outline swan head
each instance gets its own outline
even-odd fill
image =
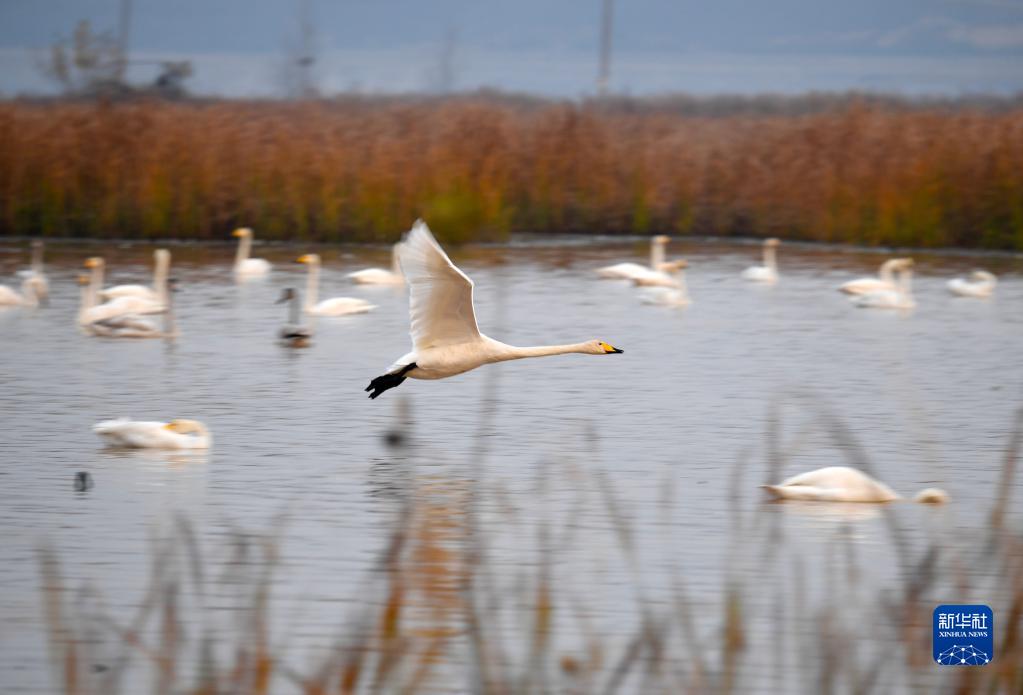
[[[251,228],[246,228],[237,228],[232,232],[232,236],[239,238],[250,237],[252,236],[252,232]]]
[[[776,238],[769,238],[764,240],[763,245],[766,247],[776,247],[780,245],[780,240]]]
[[[657,235],[652,238],[652,242],[658,244],[662,245],[666,244],[670,241],[670,237],[663,235]]]
[[[104,261],[102,257],[89,257],[84,263],[84,267],[91,269],[98,268],[102,268],[104,264]]]
[[[586,354],[622,354],[624,351],[615,347],[604,341],[599,340],[595,340],[586,344]]]
[[[320,261],[320,257],[316,254],[305,254],[296,259],[296,263],[306,264],[319,265]]]
[[[949,501],[949,496],[947,492],[939,488],[926,488],[915,495],[912,501],[925,504],[943,504]]]
[[[208,429],[199,421],[187,419],[175,419],[164,425],[165,429],[169,430],[176,433],[185,435],[194,434],[202,436],[208,436]]]

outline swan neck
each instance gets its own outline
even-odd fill
[[[650,267],[655,270],[659,269],[660,265],[665,262],[665,245],[661,242],[655,240],[651,242],[650,257]]]
[[[777,270],[775,246],[765,246],[763,255],[764,259],[764,263],[766,267],[773,271]]]
[[[879,272],[879,276],[882,281],[890,285],[893,284],[892,264],[891,261],[886,261],[881,266]]]
[[[403,276],[400,264],[399,244],[394,244],[392,251],[392,273],[398,276]]]
[[[907,298],[911,296],[912,288],[912,270],[908,269],[902,269],[900,276],[900,283],[899,290],[902,295]]]
[[[34,273],[41,274],[43,270],[43,247],[42,243],[33,244],[31,258],[31,269]]]
[[[157,252],[154,273],[153,289],[156,294],[158,302],[165,305],[169,303],[169,296],[167,283],[168,279],[170,260],[170,254]]]
[[[239,265],[245,261],[249,257],[251,246],[251,236],[247,235],[239,237],[239,243],[236,251],[235,266]]]
[[[316,305],[318,298],[319,261],[310,261],[308,265],[307,282],[305,304],[307,309]]]
[[[502,344],[501,354],[499,358],[499,361],[567,354],[578,353],[589,353],[590,343],[578,343],[574,344],[543,346],[520,347],[507,345]]]

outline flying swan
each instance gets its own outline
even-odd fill
[[[333,317],[368,312],[376,306],[362,299],[347,297],[337,297],[317,302],[320,266],[320,257],[316,254],[305,254],[297,259],[298,263],[304,264],[308,267],[306,295],[304,309],[307,314]]]
[[[776,485],[767,485],[763,486],[775,499],[836,502],[851,502],[882,503],[903,499],[885,484],[855,469],[842,466],[822,468],[792,477]],[[946,492],[937,488],[926,488],[913,497],[914,501],[923,503],[938,504],[946,502],[949,498]]]
[[[777,281],[779,276],[778,273],[776,257],[776,249],[781,242],[776,238],[769,238],[764,240],[763,245],[763,254],[764,266],[752,266],[744,270],[741,275],[743,279],[759,282],[773,283]]]
[[[134,421],[128,418],[121,418],[97,423],[92,428],[95,433],[104,439],[107,446],[152,449],[208,449],[211,444],[211,436],[205,425],[199,421],[187,419],[175,419],[168,423],[151,421]]]
[[[903,259],[888,259],[882,263],[879,269],[878,277],[864,277],[849,281],[839,286],[838,290],[844,293],[854,295],[862,295],[874,292],[895,290],[896,286],[893,276],[893,271],[904,262]]]
[[[400,253],[400,242],[392,247],[392,269],[388,270],[380,268],[369,268],[353,272],[345,275],[357,284],[398,285],[404,285],[405,279],[401,270],[399,257]]]
[[[997,283],[997,278],[992,273],[982,270],[975,270],[966,278],[956,278],[947,282],[947,289],[952,293],[960,296],[982,298],[991,296]]]
[[[253,231],[249,228],[238,228],[231,234],[239,239],[234,266],[234,274],[240,278],[266,275],[271,269],[271,265],[267,260],[256,258],[249,258],[253,237]]]
[[[410,288],[410,308],[412,351],[398,359],[384,374],[372,380],[366,390],[373,400],[386,390],[399,386],[406,378],[427,379],[441,379],[472,370],[485,364],[524,358],[573,353],[604,355],[624,352],[599,339],[575,344],[535,347],[514,347],[480,334],[473,308],[473,282],[452,263],[422,220],[417,219],[400,251],[401,266]]]

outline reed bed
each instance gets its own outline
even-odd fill
[[[133,615],[113,615],[96,590],[67,588],[56,555],[44,549],[40,559],[56,690],[67,695],[131,692],[211,694],[325,693],[890,693],[1011,693],[1023,690],[1023,535],[1004,523],[1008,496],[993,492],[991,512],[961,544],[949,544],[940,533],[930,543],[912,543],[892,508],[880,507],[881,524],[898,565],[892,579],[879,585],[864,578],[882,557],[875,546],[857,546],[841,528],[823,558],[808,558],[770,505],[750,503],[749,461],[741,455],[734,464],[731,491],[721,503],[730,507],[730,527],[721,529],[727,568],[714,597],[694,590],[684,556],[668,542],[657,566],[644,565],[628,503],[615,490],[613,475],[591,468],[600,455],[594,434],[587,467],[541,465],[532,492],[543,511],[523,519],[506,502],[500,481],[417,473],[415,440],[398,430],[387,438],[409,468],[396,504],[393,531],[362,586],[348,587],[355,605],[338,618],[336,638],[313,658],[293,650],[273,608],[273,588],[280,583],[280,518],[261,534],[234,530],[225,549],[201,549],[192,526],[180,517],[154,547],[151,579]],[[931,613],[936,605],[949,601],[990,603],[996,615],[995,660],[985,667],[937,667],[930,658]],[[598,554],[611,548],[630,583],[631,606],[615,606],[619,629],[610,633],[596,625],[606,606],[594,605],[595,587],[586,575],[571,571],[574,556]],[[820,425],[851,464],[871,472],[870,453],[826,406],[814,401]],[[790,454],[780,434],[781,409],[773,406],[765,443],[767,475],[773,476]],[[577,541],[583,509],[594,504],[606,522],[607,546],[580,548]],[[1011,485],[1023,446],[1023,408],[1016,416],[1002,462],[1002,482]],[[532,561],[512,569],[495,563],[493,547],[505,537],[525,545]],[[660,505],[666,542],[677,494],[666,484]],[[669,581],[655,589],[652,576],[665,571]],[[849,530],[866,521],[853,515],[845,524]],[[479,456],[487,456],[487,437],[480,436]],[[508,508],[495,518],[482,510]]]
[[[251,226],[262,239],[337,241],[393,241],[420,215],[447,241],[484,240],[514,232],[663,233],[733,236],[771,236],[828,242],[923,247],[952,246],[1023,250],[1023,111],[1017,105],[1001,110],[891,107],[882,102],[854,101],[823,112],[709,117],[655,109],[610,108],[600,102],[576,104],[479,98],[444,100],[343,100],[301,103],[196,102],[144,103],[7,102],[0,104],[0,234],[78,237],[224,239],[234,226]]]

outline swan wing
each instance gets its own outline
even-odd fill
[[[22,298],[17,292],[6,286],[0,284],[0,305],[20,305],[22,302]]]
[[[411,335],[415,350],[460,344],[480,340],[480,335],[473,307],[473,282],[451,262],[423,221],[417,220],[400,250],[400,263],[410,289],[410,303]]]

